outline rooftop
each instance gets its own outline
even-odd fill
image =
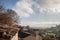
[[[19,28],[17,27],[12,27],[5,25],[0,25],[0,39],[9,39],[13,37],[19,30]]]

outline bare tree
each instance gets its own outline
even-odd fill
[[[0,4],[0,23],[9,25],[18,24],[19,21],[20,23],[19,17],[16,12],[11,9],[6,9],[2,6]]]
[[[0,23],[2,24],[6,24],[10,26],[14,24],[14,21],[13,16],[12,18],[9,14],[5,13],[0,13]]]

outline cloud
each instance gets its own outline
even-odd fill
[[[48,11],[46,12],[51,12],[55,13],[56,12],[60,12],[60,0],[33,0],[35,6],[36,4],[37,6],[40,10],[41,12]]]
[[[38,3],[40,6],[41,10],[44,11],[44,10],[48,12],[54,12],[52,13],[58,12],[56,13],[60,12],[60,0],[44,0],[46,1],[42,0],[42,3],[38,2]],[[39,3],[40,3],[41,4],[39,4]]]
[[[31,15],[32,14],[35,13],[35,10],[41,11],[39,13],[45,13],[46,11],[47,13],[54,13],[55,14],[55,13],[60,13],[60,0],[20,0],[16,3],[16,5],[13,7],[13,10],[15,10],[18,13],[18,15],[20,15],[21,19],[22,17],[30,17]],[[36,8],[36,9],[35,9]]]
[[[31,4],[24,0],[20,0],[22,1],[18,1],[14,7],[12,9],[16,11],[21,18],[24,17],[29,17],[33,12],[32,7],[31,9],[32,5]]]

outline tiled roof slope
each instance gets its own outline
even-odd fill
[[[19,30],[19,28],[17,27],[12,27],[5,25],[0,25],[0,39],[6,39],[7,40],[13,37]]]

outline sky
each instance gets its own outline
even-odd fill
[[[20,17],[21,25],[30,25],[32,27],[41,27],[46,28],[43,26],[49,26],[57,24],[60,24],[60,0],[0,0],[0,3],[4,5],[4,7],[11,9],[15,11],[16,11],[16,12],[19,16]]]

